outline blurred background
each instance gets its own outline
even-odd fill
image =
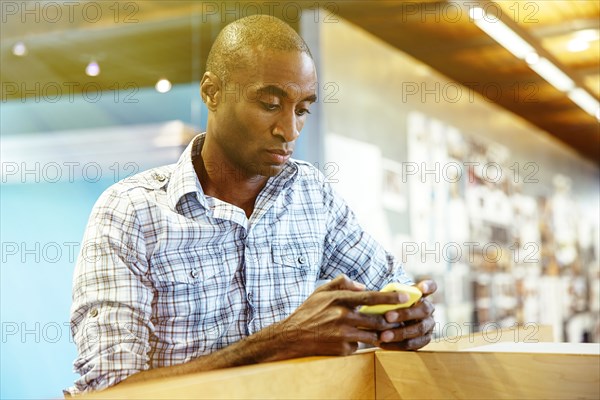
[[[77,354],[68,329],[72,273],[89,213],[99,194],[113,183],[151,167],[175,162],[190,138],[205,129],[207,113],[197,90],[210,46],[225,23],[260,12],[284,19],[305,38],[314,55],[319,75],[319,97],[301,137],[295,157],[313,163],[349,202],[368,231],[397,255],[414,278],[434,277],[440,288],[435,297],[437,336],[449,336],[496,328],[552,326],[557,341],[600,342],[599,189],[600,142],[598,97],[600,93],[600,2],[596,1],[512,1],[183,2],[175,1],[4,1],[0,3],[1,257],[1,398],[55,398],[75,380],[71,363]]]

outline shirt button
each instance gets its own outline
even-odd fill
[[[198,272],[197,270],[193,270],[191,271],[191,275],[193,278],[197,278],[199,273]]]
[[[94,308],[90,310],[89,315],[89,316],[93,318],[97,316],[98,314],[98,310],[95,308]]]
[[[164,175],[160,174],[156,176],[156,180],[158,180],[160,182],[166,181],[164,180],[166,179]]]
[[[305,264],[306,262],[306,258],[303,256],[299,256],[297,260],[299,264]]]

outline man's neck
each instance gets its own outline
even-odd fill
[[[256,199],[266,184],[268,177],[260,176],[249,176],[238,167],[227,159],[218,145],[206,137],[201,152],[193,161],[195,171],[202,186],[205,195],[214,197],[243,209],[249,219],[253,211]]]

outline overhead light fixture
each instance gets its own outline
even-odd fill
[[[568,96],[572,101],[589,114],[593,116],[598,120],[600,120],[600,104],[597,99],[593,97],[590,93],[585,90],[581,88],[576,88],[568,92]]]
[[[95,61],[91,61],[86,67],[85,71],[86,75],[93,77],[98,76],[100,73],[100,68],[97,62]]]
[[[480,7],[471,7],[469,11],[469,16],[470,14],[471,19],[475,20],[479,20],[484,18],[486,15],[484,10]]]
[[[540,59],[540,56],[535,52],[533,52],[526,55],[525,60],[530,65],[538,63]]]
[[[585,41],[576,38],[571,40],[567,43],[567,50],[571,52],[579,52],[587,50],[590,46],[589,42]]]
[[[598,29],[583,29],[585,30],[580,30],[574,33],[575,37],[578,39],[589,42],[596,41],[600,39],[600,30]]]
[[[541,57],[536,63],[530,64],[530,68],[547,81],[557,89],[563,92],[567,92],[575,87],[574,81],[564,72],[546,58]]]
[[[479,7],[472,7],[469,12],[470,15],[476,25],[519,59],[525,59],[529,53],[535,53],[535,49],[531,45],[512,30],[498,18],[490,15],[486,15],[484,10]]]
[[[600,39],[600,31],[596,29],[587,29],[578,31],[573,34],[573,38],[567,43],[567,49],[571,52],[579,52],[584,51],[590,48],[590,42],[596,41]]]
[[[12,53],[16,56],[22,57],[23,56],[27,55],[28,52],[27,48],[23,42],[19,41],[14,44],[12,48]]]
[[[171,90],[172,86],[171,82],[167,79],[162,78],[155,85],[155,89],[160,93],[165,93]]]
[[[600,120],[600,110],[598,100],[585,90],[576,86],[574,80],[548,59],[540,56],[530,44],[495,16],[486,14],[482,7],[472,7],[469,11],[469,15],[476,25],[501,45],[518,58],[526,61],[530,68],[557,89],[566,93],[571,100],[586,112]],[[571,51],[583,51],[589,47],[589,43],[600,39],[600,31],[596,29],[587,29],[576,33],[574,38],[569,43]]]

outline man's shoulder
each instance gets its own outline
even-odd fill
[[[319,169],[317,163],[313,164],[306,161],[295,159],[291,159],[290,161],[294,166],[297,170],[297,178],[301,184],[311,183],[319,185],[323,185],[326,181],[325,176]]]
[[[168,182],[175,167],[175,164],[170,164],[149,169],[138,173],[115,183],[108,189],[124,194],[138,189],[153,190],[157,190],[167,185]]]
[[[168,183],[175,167],[175,164],[171,164],[148,169],[114,183],[105,190],[98,200],[98,203],[105,203],[112,199],[120,201],[133,201],[145,198],[152,196],[154,192],[161,191]]]

